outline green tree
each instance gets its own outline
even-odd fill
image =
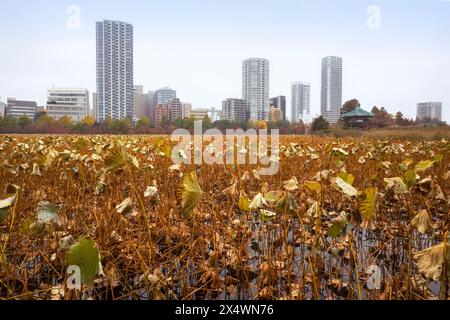
[[[83,124],[90,128],[94,126],[96,122],[96,120],[92,117],[88,116],[86,117],[82,120],[82,122]]]
[[[0,118],[0,132],[8,133],[15,132],[19,129],[17,119],[11,117],[5,116],[7,117]]]
[[[206,115],[203,120],[202,123],[203,130],[207,130],[212,128],[212,123],[209,117]]]
[[[180,118],[176,119],[171,123],[176,127],[174,128],[183,128],[184,126],[184,120]]]
[[[109,117],[107,117],[100,125],[100,127],[103,133],[111,133],[111,132],[113,128],[113,120]]]
[[[46,114],[45,114],[41,116],[34,122],[39,126],[42,127],[46,126],[50,126],[54,124],[55,124],[56,120],[52,117]]]
[[[329,122],[322,116],[319,117],[315,119],[314,120],[312,124],[312,132],[316,132],[327,131],[329,128]]]
[[[150,118],[146,117],[143,117],[137,121],[136,127],[137,129],[150,128],[151,125]]]
[[[194,128],[195,123],[195,119],[191,118],[189,118],[184,120],[183,128],[187,130],[193,130]]]
[[[165,116],[163,116],[161,120],[160,126],[164,128],[169,126],[170,124],[170,123],[169,119]]]
[[[35,122],[39,120],[39,118],[43,117],[41,116],[46,116],[47,114],[48,113],[44,110],[45,111],[40,111],[36,112],[33,119]]]
[[[73,128],[73,121],[71,117],[69,116],[64,116],[59,119],[59,122],[64,128],[71,129]]]
[[[18,126],[22,128],[22,129],[26,127],[32,123],[32,121],[27,115],[23,115],[19,117],[18,122]]]
[[[129,118],[125,118],[120,120],[116,119],[112,120],[112,122],[111,129],[112,133],[120,133],[125,134],[130,132],[132,128],[132,124],[130,119]]]

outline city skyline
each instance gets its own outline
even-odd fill
[[[271,62],[270,96],[284,95],[288,97],[288,119],[290,112],[290,83],[299,79],[311,82],[311,116],[320,115],[320,59],[329,55],[341,56],[345,62],[343,78],[343,101],[356,98],[361,101],[363,108],[370,109],[374,105],[386,107],[390,112],[402,111],[407,117],[416,118],[416,104],[425,101],[439,101],[443,103],[443,121],[450,121],[449,62],[450,44],[444,40],[450,37],[449,25],[450,3],[442,1],[403,1],[393,4],[386,1],[377,1],[381,12],[381,25],[379,30],[371,30],[367,24],[370,15],[366,11],[373,3],[366,1],[343,1],[338,5],[325,0],[314,3],[303,1],[268,2],[252,11],[255,4],[253,0],[241,6],[235,1],[209,6],[203,1],[193,1],[187,4],[175,0],[170,5],[133,1],[132,9],[115,2],[98,1],[93,4],[86,1],[77,1],[81,14],[81,28],[69,31],[67,24],[69,3],[48,0],[37,3],[4,0],[0,5],[2,12],[14,9],[15,16],[6,15],[4,21],[14,32],[0,34],[2,43],[8,43],[8,49],[0,53],[0,99],[5,102],[8,97],[38,101],[38,105],[45,105],[46,93],[50,87],[85,87],[95,93],[95,22],[105,19],[126,21],[134,25],[135,33],[135,84],[142,84],[146,90],[169,86],[175,88],[184,101],[190,101],[194,108],[220,108],[223,98],[240,96],[241,71],[239,67],[243,60],[253,56],[264,57]],[[163,20],[170,15],[189,19],[182,25]],[[280,18],[275,26],[267,23],[269,10]],[[292,35],[305,28],[311,31],[293,42]],[[140,13],[146,10],[157,13],[148,21]],[[225,18],[230,11],[234,13],[232,22]],[[233,43],[238,50],[225,49]],[[324,19],[330,22],[327,26],[320,26]],[[205,84],[215,83],[206,90]],[[33,59],[29,59],[29,52],[33,52]],[[312,16],[320,17],[316,22]]]

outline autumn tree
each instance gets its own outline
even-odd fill
[[[341,114],[344,114],[352,111],[358,107],[360,106],[360,104],[359,100],[355,99],[352,99],[345,102],[341,109]]]
[[[292,126],[292,133],[298,135],[304,135],[306,132],[306,127],[303,121],[301,119],[299,123],[293,123]]]
[[[372,112],[374,116],[371,121],[372,124],[379,127],[384,127],[391,126],[395,124],[395,121],[393,115],[388,113],[386,109],[383,106],[380,110],[377,106],[373,107]]]

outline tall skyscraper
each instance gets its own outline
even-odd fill
[[[54,88],[48,91],[46,110],[48,115],[58,120],[66,115],[71,118],[73,122],[80,122],[89,115],[89,91],[85,88]]]
[[[247,101],[249,110],[248,109],[249,121],[260,120],[269,120],[269,82],[270,68],[268,60],[259,58],[252,58],[243,61],[242,74],[243,74],[242,79],[243,84],[242,89],[242,93],[243,99]]]
[[[134,115],[133,68],[133,25],[124,22],[104,20],[103,22],[97,22],[96,27],[97,67],[97,120],[100,122],[109,117],[113,119],[122,119],[126,117],[132,119]]]
[[[17,100],[14,98],[7,98],[7,103],[6,107],[5,116],[15,118],[19,118],[22,116],[26,116],[31,119],[33,119],[35,114],[37,110],[37,103],[34,101]]]
[[[303,82],[294,82],[291,87],[292,91],[291,101],[292,123],[299,123],[301,119],[304,123],[305,122],[309,121],[310,111],[310,84]]]
[[[223,101],[222,106],[222,119],[234,122],[247,121],[247,115],[248,105],[247,101],[243,99],[230,98]]]
[[[140,119],[146,117],[150,116],[149,115],[147,107],[147,94],[144,94],[143,86],[139,85],[135,85],[134,88],[134,116],[136,119]]]
[[[441,122],[442,120],[442,103],[438,102],[426,102],[422,103],[418,103],[417,106],[417,120],[419,121],[428,120],[433,121],[437,121]]]
[[[321,94],[321,113],[323,117],[331,123],[336,123],[340,118],[340,112],[342,105],[342,57],[330,56],[322,59]]]
[[[282,120],[285,121],[287,120],[286,105],[286,97],[281,95],[270,99],[269,102],[270,107],[281,109],[283,116]]]

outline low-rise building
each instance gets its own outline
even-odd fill
[[[5,116],[15,118],[19,118],[22,116],[26,116],[31,119],[33,119],[37,109],[37,103],[34,101],[18,100],[14,98],[8,98],[6,107]]]
[[[195,120],[203,120],[207,115],[208,117],[208,109],[195,109],[191,110],[191,118]]]
[[[352,111],[342,115],[342,119],[344,122],[346,127],[361,128],[369,127],[371,122],[371,120],[374,116],[374,114],[370,112],[363,110],[360,106],[359,106]]]
[[[58,120],[66,116],[70,117],[73,122],[79,122],[89,116],[89,93],[87,89],[83,88],[54,88],[48,91],[46,111],[48,115]]]

